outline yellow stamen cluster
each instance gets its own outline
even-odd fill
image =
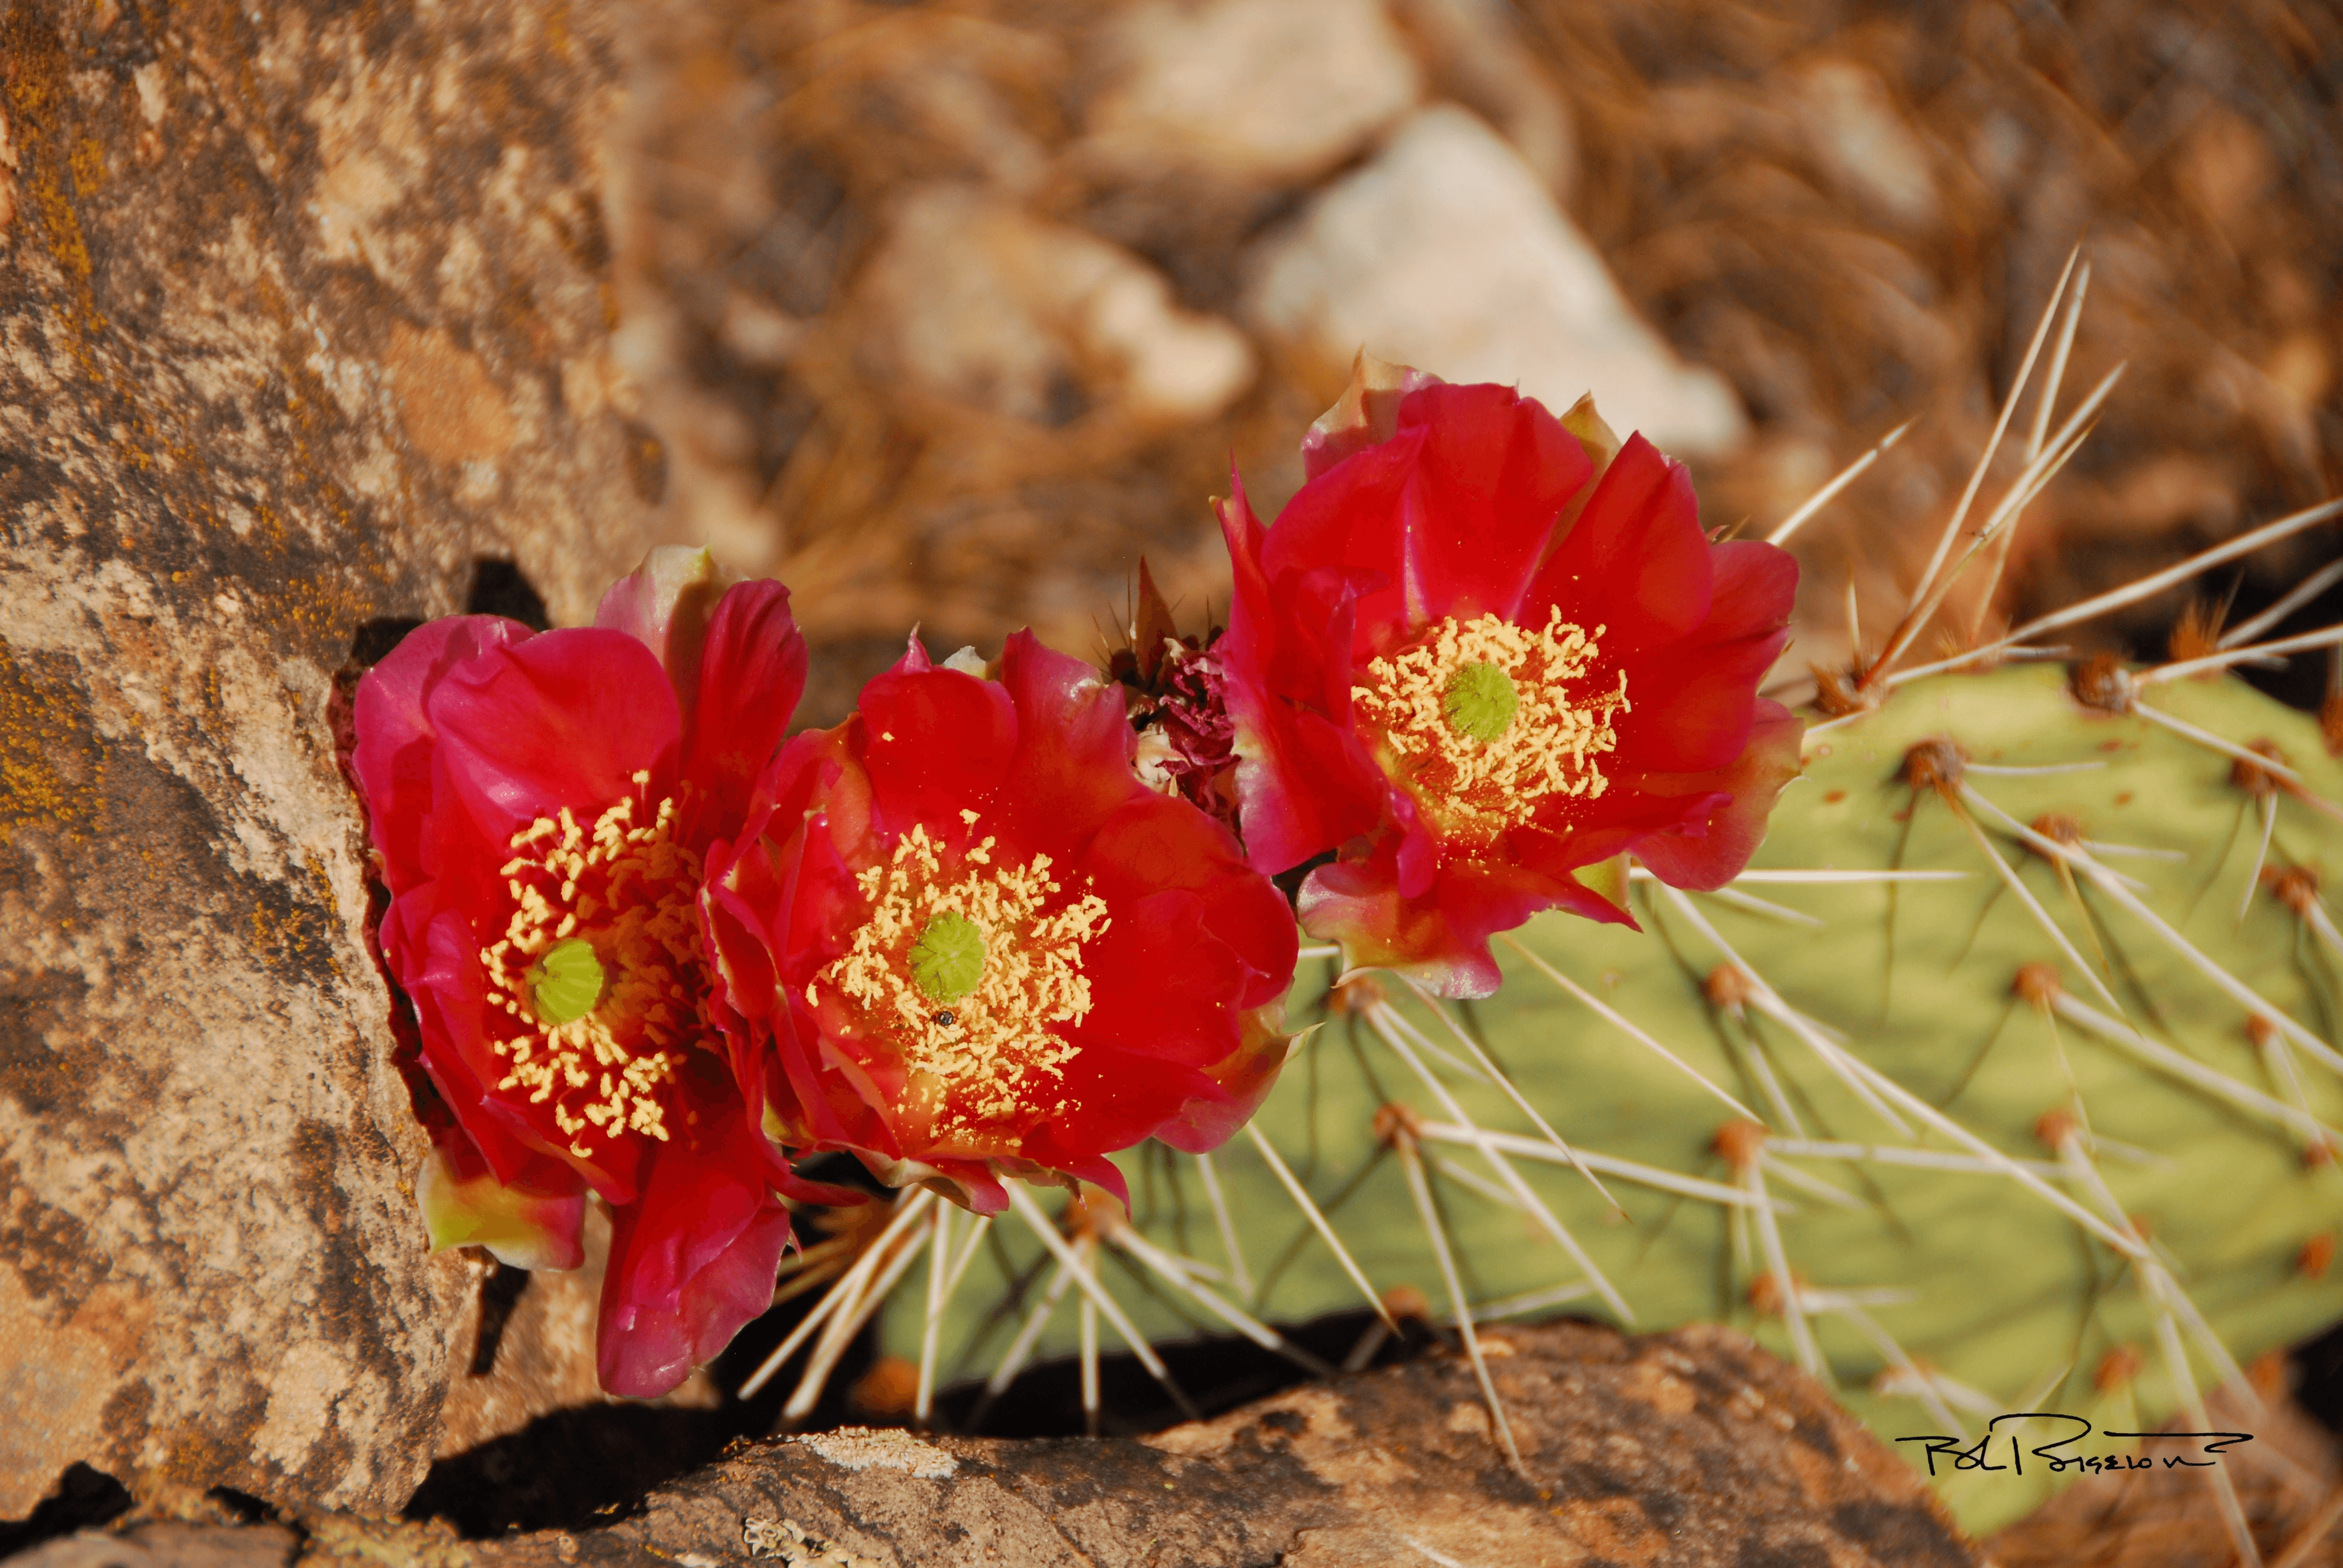
[[[902,1117],[934,1141],[968,1143],[970,1153],[994,1154],[1017,1140],[1021,1112],[1063,1113],[1066,1101],[1040,1102],[1078,1049],[1048,1026],[1080,1022],[1092,1009],[1090,985],[1082,971],[1083,948],[1109,928],[1108,905],[1094,893],[1067,902],[1045,853],[1019,865],[995,865],[991,835],[957,853],[918,824],[900,838],[889,860],[861,871],[856,880],[870,909],[850,948],[808,986],[808,1005],[820,1007],[818,986],[829,986],[858,1007],[861,1030],[893,1046],[909,1072]],[[922,990],[911,951],[931,922],[947,914],[970,922],[982,940],[982,967],[972,989],[942,1002]],[[962,811],[963,822],[973,828],[978,813]]]
[[[1615,749],[1613,720],[1629,709],[1624,669],[1614,690],[1593,693],[1574,690],[1598,658],[1601,625],[1592,634],[1562,620],[1558,607],[1540,630],[1518,626],[1490,613],[1466,622],[1445,618],[1415,645],[1369,663],[1363,684],[1353,687],[1354,720],[1388,773],[1411,793],[1446,834],[1471,843],[1489,843],[1546,801],[1560,797],[1598,799],[1608,786],[1597,760]],[[1517,703],[1500,732],[1485,739],[1489,705],[1483,701],[1468,718],[1458,703],[1459,687],[1489,683],[1478,666],[1491,667],[1509,683]]]
[[[701,869],[698,855],[674,839],[678,802],[662,799],[649,822],[638,821],[639,798],[631,795],[608,808],[588,829],[565,806],[556,818],[541,818],[509,840],[516,856],[501,869],[514,907],[503,937],[478,954],[488,980],[488,1002],[519,1022],[523,1032],[494,1043],[511,1066],[497,1091],[528,1091],[530,1103],[547,1102],[573,1154],[590,1159],[589,1129],[612,1141],[631,1133],[668,1140],[661,1092],[689,1048],[707,1031],[699,1006],[709,987],[694,906]],[[556,1024],[540,1016],[531,971],[555,946],[576,939],[590,942],[606,977],[599,1000],[584,1015]],[[638,771],[632,782],[645,791],[651,776]]]

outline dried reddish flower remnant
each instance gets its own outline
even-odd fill
[[[929,661],[920,647],[865,689],[858,713],[835,729],[797,737],[774,762],[741,839],[710,858],[710,936],[739,1014],[738,1054],[765,1065],[775,1136],[797,1150],[850,1149],[890,1183],[930,1181],[984,1212],[1006,1203],[1001,1178],[1055,1171],[1123,1191],[1108,1154],[1152,1135],[1191,1151],[1216,1146],[1265,1096],[1287,1048],[1277,1025],[1298,942],[1284,900],[1244,862],[1232,836],[1188,802],[1150,790],[1135,774],[1123,698],[1091,668],[1019,633],[1006,644],[998,681]]]
[[[661,549],[604,598],[595,628],[539,633],[493,616],[450,617],[417,629],[360,682],[352,759],[390,900],[378,935],[386,966],[415,1010],[436,1149],[419,1190],[434,1245],[477,1243],[525,1268],[576,1267],[584,1194],[597,1191],[613,1206],[614,1233],[598,1331],[600,1377],[611,1392],[645,1396],[669,1390],[767,1305],[791,1226],[780,1195],[830,1195],[799,1180],[762,1132],[763,1104],[739,1087],[719,1025],[727,1012],[700,930],[701,868],[710,845],[735,829],[802,688],[806,653],[778,583],[724,584],[705,552]]]
[[[1505,387],[1458,386],[1363,358],[1349,391],[1303,443],[1308,480],[1271,529],[1253,518],[1241,486],[1221,509],[1237,588],[1228,632],[1212,648],[1233,726],[1243,838],[1255,864],[1273,875],[1333,853],[1307,875],[1297,901],[1305,930],[1342,943],[1349,962],[1406,969],[1448,996],[1487,995],[1499,981],[1487,938],[1549,908],[1626,923],[1622,856],[1633,855],[1670,885],[1708,890],[1736,876],[1759,840],[1775,796],[1797,769],[1799,721],[1755,689],[1785,643],[1796,569],[1785,552],[1754,541],[1712,545],[1701,532],[1685,473],[1637,437],[1619,447],[1585,404],[1565,424]]]

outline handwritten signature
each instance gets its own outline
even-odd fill
[[[1985,1437],[1975,1441],[1937,1434],[1897,1437],[1895,1442],[1924,1443],[1929,1475],[1937,1475],[1940,1458],[1955,1472],[2010,1472],[2023,1476],[2029,1458],[2052,1474],[2071,1470],[2089,1474],[2142,1469],[2216,1466],[2227,1447],[2252,1440],[2251,1433],[2221,1432],[2106,1432],[2099,1434],[2108,1439],[2140,1439],[2156,1443],[2176,1442],[2191,1445],[2177,1452],[2115,1454],[2072,1452],[2073,1448],[2094,1432],[2093,1422],[2079,1416],[2046,1412],[2002,1413],[1989,1421]],[[2004,1423],[2068,1422],[2072,1429],[2048,1442],[2027,1445],[2016,1430],[2004,1435],[1996,1430]],[[2006,1462],[1994,1462],[1996,1452],[2006,1454]]]

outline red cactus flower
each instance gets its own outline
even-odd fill
[[[1220,509],[1237,588],[1228,631],[1214,647],[1235,729],[1242,836],[1254,864],[1272,875],[1339,850],[1307,875],[1297,901],[1304,930],[1342,943],[1348,961],[1408,970],[1447,996],[1486,996],[1499,982],[1487,938],[1550,908],[1627,924],[1620,857],[1632,855],[1673,886],[1712,889],[1737,875],[1760,839],[1774,798],[1798,769],[1799,721],[1755,689],[1785,641],[1796,570],[1787,553],[1760,542],[1711,544],[1701,531],[1685,472],[1637,436],[1620,447],[1584,404],[1568,428],[1538,404],[1500,386],[1459,386],[1363,358],[1349,392],[1304,440],[1307,481],[1271,529],[1255,521],[1240,485]]]
[[[613,1241],[600,1307],[598,1360],[604,1387],[631,1396],[665,1392],[769,1304],[790,1219],[779,1195],[830,1196],[799,1181],[761,1131],[762,1101],[741,1091],[717,1023],[723,1012],[698,911],[709,843],[738,829],[755,780],[775,753],[803,683],[807,656],[778,583],[722,584],[705,552],[663,548],[604,598],[594,628],[538,633],[494,616],[449,617],[417,628],[359,683],[351,761],[390,899],[378,935],[386,967],[415,1010],[422,1070],[445,1108],[419,1191],[434,1245],[476,1242],[526,1268],[577,1266],[584,1193],[597,1191],[613,1206]]]
[[[864,688],[859,711],[840,728],[793,739],[766,779],[744,839],[710,858],[709,932],[742,1026],[742,1060],[769,1062],[776,1135],[796,1149],[850,1149],[888,1182],[938,1181],[980,1212],[1003,1206],[1002,1177],[1058,1172],[1124,1190],[1108,1153],[1153,1135],[1189,1151],[1214,1147],[1247,1118],[1271,1086],[1288,1043],[1276,1028],[1298,941],[1284,900],[1245,863],[1232,836],[1188,802],[1151,791],[1136,778],[1123,699],[1090,668],[1020,633],[1008,640],[997,681],[952,664],[932,667],[915,640],[904,660]]]

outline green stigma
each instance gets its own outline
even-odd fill
[[[973,922],[958,913],[942,912],[928,922],[909,953],[912,981],[923,995],[942,1005],[955,1001],[974,990],[983,971],[985,952],[982,933]]]
[[[1493,664],[1479,662],[1459,668],[1447,682],[1443,699],[1443,711],[1451,728],[1461,736],[1483,744],[1493,742],[1504,734],[1517,712],[1520,698],[1506,673]]]
[[[606,973],[590,942],[573,938],[557,944],[527,973],[536,1011],[542,1021],[551,1027],[562,1026],[589,1013],[601,997]]]

